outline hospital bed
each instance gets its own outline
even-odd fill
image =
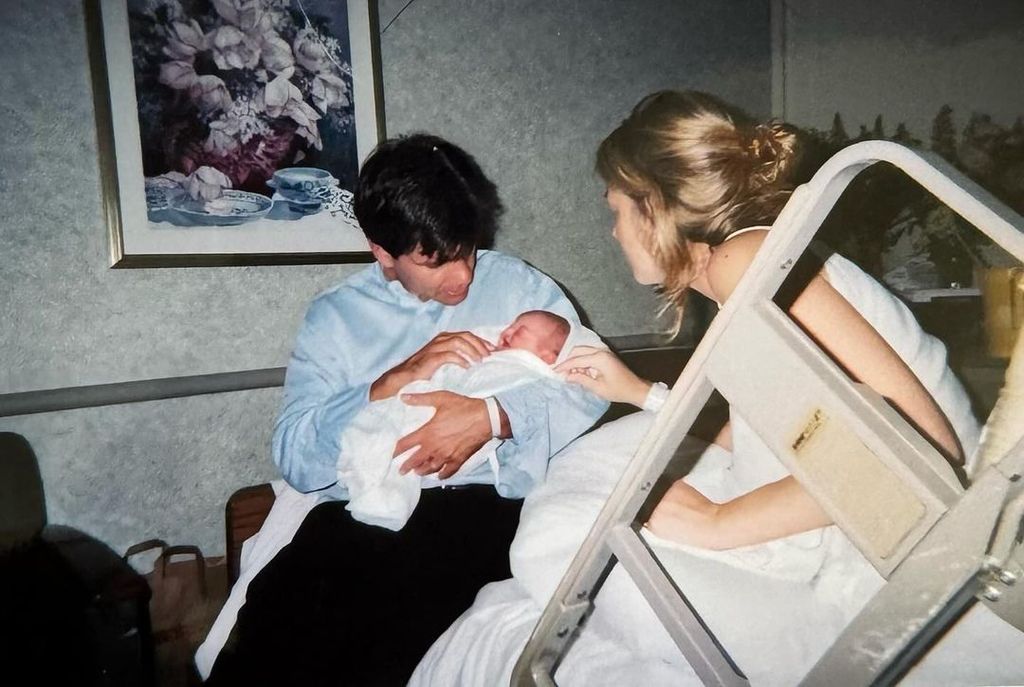
[[[638,522],[659,479],[714,392],[722,394],[821,505],[886,582],[804,677],[803,684],[893,684],[977,601],[1018,630],[1024,629],[1024,548],[1021,541],[1024,516],[1024,415],[1009,386],[1015,376],[1024,384],[1024,355],[1015,356],[1007,373],[1008,382],[989,420],[966,489],[937,451],[874,391],[851,380],[772,301],[839,197],[857,174],[878,161],[895,165],[1017,259],[1024,262],[1024,220],[935,155],[915,152],[889,142],[873,141],[849,146],[826,163],[811,181],[794,192],[748,272],[709,329],[643,440],[533,629],[512,674],[513,685],[554,685],[553,674],[574,642],[586,632],[594,600],[614,563],[624,568],[701,682],[717,685],[747,685],[747,675],[689,601],[686,580],[672,580],[641,534]],[[745,344],[758,341],[756,353]]]

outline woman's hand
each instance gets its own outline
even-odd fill
[[[640,378],[627,368],[615,354],[605,349],[588,346],[578,346],[571,351],[569,357],[554,368],[555,372],[563,374],[567,381],[576,383],[608,401],[629,403],[637,407],[642,407],[652,383]]]
[[[708,549],[718,549],[727,548],[718,535],[719,516],[721,512],[721,506],[708,498],[680,478],[669,489],[654,510],[646,527],[657,536],[667,540]]]

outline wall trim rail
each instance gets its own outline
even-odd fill
[[[49,412],[81,408],[158,400],[283,386],[285,367],[154,379],[0,394],[0,417]]]
[[[0,394],[0,417],[34,414],[100,406],[142,402],[209,394],[214,394],[283,386],[286,368],[278,367],[210,374],[161,378]],[[657,335],[626,335],[606,339],[610,346],[621,354],[693,348]]]

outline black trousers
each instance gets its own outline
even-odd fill
[[[207,685],[293,684],[298,685],[404,685],[429,646],[471,603],[483,585],[510,577],[508,550],[518,524],[521,501],[502,499],[489,485],[423,491],[418,505],[407,525],[399,533],[354,521],[342,501],[319,504],[308,515],[294,538],[252,581],[232,635],[215,663]]]

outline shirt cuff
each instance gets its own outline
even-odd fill
[[[492,438],[498,438],[501,434],[501,421],[497,401],[493,396],[484,398],[490,424]]]

